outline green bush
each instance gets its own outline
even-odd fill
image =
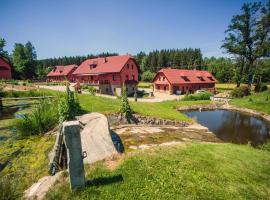
[[[89,85],[83,84],[80,86],[82,90],[88,90],[88,86]]]
[[[66,120],[71,120],[75,119],[75,116],[79,114],[81,111],[81,109],[78,101],[76,96],[74,92],[70,91],[69,86],[69,84],[67,84],[65,97],[61,98],[59,105],[58,103],[59,118],[59,122],[61,123]]]
[[[148,70],[144,72],[143,73],[141,76],[141,80],[144,81],[148,82],[152,82],[154,77],[155,77],[155,73],[152,72]]]
[[[193,94],[191,95],[187,93],[182,100],[185,101],[190,101],[205,100],[209,100],[210,98],[213,94],[209,92],[202,92],[204,93]]]
[[[88,86],[88,90],[90,94],[94,96],[96,93],[96,88],[92,86]]]
[[[33,110],[30,114],[23,115],[21,119],[17,119],[15,123],[15,127],[18,132],[20,136],[41,135],[45,133],[55,127],[58,122],[59,114],[58,116],[56,101],[46,100],[42,100]]]
[[[237,98],[242,98],[242,97],[250,95],[250,89],[246,86],[239,86],[241,87],[234,88],[231,92],[232,97]]]
[[[256,84],[255,87],[255,92],[262,92],[267,90],[268,89],[267,84],[263,83],[258,83],[260,84]]]

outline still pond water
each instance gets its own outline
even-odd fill
[[[262,119],[238,112],[225,110],[213,110],[209,111],[201,111],[203,112],[195,111],[190,111],[184,112],[188,117],[195,118],[198,122],[204,126],[208,127],[208,129],[214,133],[217,137],[226,142],[230,142],[240,144],[245,144],[249,142],[254,145],[262,144],[269,138],[270,124]]]

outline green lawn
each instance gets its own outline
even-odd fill
[[[151,199],[252,199],[269,199],[270,193],[270,156],[269,151],[255,149],[247,145],[219,144],[191,144],[184,147],[164,147],[159,149],[144,151],[131,157],[126,160],[115,170],[111,171],[107,169],[101,164],[96,164],[95,167],[87,167],[87,176],[88,184],[85,190],[76,192],[71,194],[69,190],[69,184],[67,183],[55,189],[48,195],[48,199]]]
[[[256,93],[246,97],[234,99],[229,103],[235,106],[237,106],[252,109],[269,114],[270,114],[270,90],[260,93]],[[267,99],[268,97],[268,101]]]
[[[154,117],[174,120],[191,121],[190,119],[176,110],[176,107],[180,106],[199,105],[209,104],[212,102],[208,101],[179,101],[173,100],[175,101],[169,101],[153,103],[137,102],[130,102],[132,109],[137,113],[142,115]],[[80,104],[85,111],[90,112],[113,113],[118,112],[120,108],[121,99],[111,99],[102,97],[87,95],[89,94],[79,94],[78,96]]]

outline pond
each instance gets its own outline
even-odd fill
[[[22,103],[20,104],[19,104],[15,106],[6,107],[0,108],[0,120],[10,119],[15,118],[19,118],[20,116],[17,112],[22,110],[30,106],[28,105],[30,104]]]
[[[203,112],[195,111],[190,111],[182,112],[189,117],[194,118],[198,121],[197,122],[205,126],[217,136],[217,137],[226,142],[230,142],[240,144],[245,144],[249,142],[253,145],[257,145],[262,144],[269,138],[270,124],[264,120],[250,115],[234,111],[224,110],[213,110],[209,111],[201,111]]]

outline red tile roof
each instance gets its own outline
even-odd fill
[[[69,74],[73,69],[78,67],[77,65],[73,64],[72,65],[60,66],[55,66],[52,71],[48,73],[47,77],[56,76],[65,76]]]
[[[163,68],[157,73],[163,73],[171,84],[193,83],[213,83],[217,82],[217,81],[213,75],[209,72],[208,71],[194,70],[184,70],[168,68],[167,69]],[[203,77],[201,81],[199,77]],[[155,81],[157,74],[154,79]]]
[[[134,58],[129,55],[124,55],[120,56],[114,56],[90,59],[88,59],[81,63],[81,65],[72,73],[76,75],[83,74],[100,74],[109,73],[120,72],[129,59],[133,59]]]

